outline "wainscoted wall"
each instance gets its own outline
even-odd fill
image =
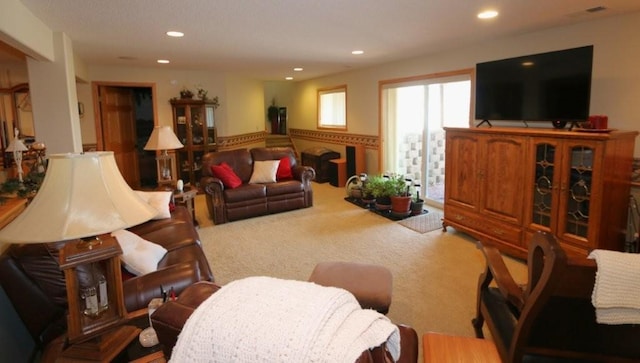
[[[380,145],[379,137],[372,135],[365,135],[333,132],[327,131],[296,129],[289,129],[289,134],[298,152],[300,153],[308,148],[320,146],[326,147],[340,153],[342,157],[346,157],[345,148],[348,145],[356,145],[361,144],[365,146],[368,172],[374,173],[378,173],[378,152]],[[248,148],[265,146],[265,140],[268,134],[266,131],[230,136],[218,137],[219,150],[228,150],[240,148]]]
[[[308,140],[313,141],[330,144],[335,144],[347,146],[348,145],[357,145],[361,144],[365,146],[365,148],[379,150],[379,137],[374,135],[363,135],[316,130],[294,129],[289,129],[290,136],[294,139]]]
[[[341,132],[336,132],[321,130],[300,129],[290,128],[289,133],[299,153],[307,149],[320,146],[325,147],[340,153],[342,158],[346,158],[346,146],[351,145],[364,145],[365,149],[366,168],[366,172],[370,174],[376,174],[380,172],[380,166],[379,162],[380,158],[379,152],[380,148],[380,138],[375,135],[370,135],[356,134]]]
[[[232,136],[218,137],[218,149],[219,151],[235,149],[242,148],[247,148],[260,147],[265,145],[265,140],[268,133],[264,131],[259,132],[237,135]]]

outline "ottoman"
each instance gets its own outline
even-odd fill
[[[373,309],[383,314],[388,312],[392,296],[392,276],[390,271],[383,266],[349,262],[321,262],[316,265],[308,281],[324,286],[330,286],[342,288],[352,293],[358,301],[363,309]]]

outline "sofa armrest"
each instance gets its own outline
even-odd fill
[[[210,176],[205,176],[201,178],[200,184],[204,191],[205,190],[207,207],[214,224],[221,224],[225,222],[225,214],[224,210],[225,206],[224,195],[223,195],[225,187],[220,179]]]
[[[187,263],[183,263],[160,269],[150,273],[132,278],[123,282],[123,287],[125,302],[125,306],[128,312],[132,312],[147,307],[148,303],[154,298],[162,297],[161,287],[168,291],[173,287],[176,295],[190,285],[201,280],[202,280],[198,261],[192,261]]]

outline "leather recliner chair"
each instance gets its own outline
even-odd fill
[[[185,289],[176,301],[170,301],[164,304],[153,313],[151,317],[152,323],[160,342],[164,348],[164,353],[166,357],[170,357],[182,328],[190,316],[199,305],[214,293],[218,291],[221,287],[215,283],[205,282],[199,282]],[[416,331],[411,327],[404,325],[397,325],[400,333],[401,347],[401,354],[398,362],[403,363],[416,363],[418,358],[418,339]],[[364,351],[356,362],[359,363],[385,363],[393,361],[389,353],[383,344],[374,348]]]

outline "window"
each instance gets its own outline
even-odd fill
[[[346,94],[347,88],[345,84],[337,87],[322,89],[318,89],[318,128],[326,128],[347,130],[346,117]]]
[[[441,208],[444,201],[444,154],[445,132],[443,127],[469,127],[470,123],[471,108],[472,70],[468,69],[413,78],[405,80],[401,79],[388,81],[383,84],[381,96],[382,108],[383,170],[399,173],[420,183],[420,196],[426,197],[425,203]]]

